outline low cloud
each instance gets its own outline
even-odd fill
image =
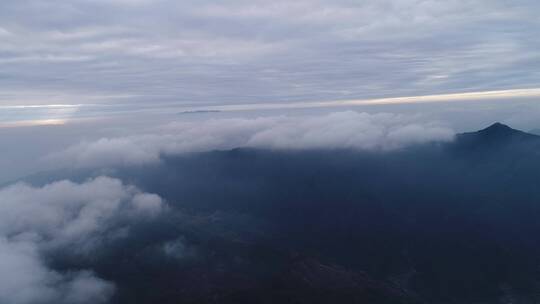
[[[38,244],[30,241],[11,241],[4,237],[0,241],[0,269],[2,274],[0,278],[0,302],[7,303],[31,304],[36,303],[75,303],[80,304],[89,303],[105,303],[114,291],[114,285],[96,277],[92,272],[82,271],[64,274],[51,270],[45,265],[39,252]]]
[[[179,122],[160,127],[146,134],[113,138],[104,138],[91,142],[84,142],[47,157],[48,161],[63,166],[67,164],[77,167],[93,167],[127,165],[132,165],[159,162],[161,155],[174,155],[183,153],[230,149],[242,147],[275,149],[280,150],[332,149],[385,150],[398,149],[408,145],[436,141],[448,141],[453,139],[454,131],[436,122],[418,122],[417,117],[404,115],[383,113],[379,114],[358,113],[351,111],[346,111],[317,116],[279,116],[248,119],[243,118],[227,119],[211,119],[201,122]]]
[[[40,188],[22,184],[13,185],[0,190],[0,302],[7,303],[27,304],[52,303],[78,304],[107,302],[114,292],[114,284],[98,277],[92,271],[79,269],[58,271],[48,265],[48,258],[58,253],[62,254],[85,255],[102,246],[105,241],[121,237],[129,232],[130,225],[136,221],[150,218],[163,208],[163,202],[158,196],[141,192],[133,187],[124,185],[120,180],[104,177],[100,177],[81,184],[64,181],[56,182]]]

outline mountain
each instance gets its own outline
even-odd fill
[[[457,139],[462,142],[466,142],[477,145],[481,145],[502,143],[514,141],[540,140],[540,136],[528,133],[518,130],[512,128],[504,124],[498,122],[486,128],[479,131],[466,133],[458,134]]]
[[[491,154],[499,152],[502,149],[513,154],[517,152],[526,154],[528,153],[535,152],[540,146],[540,136],[514,129],[504,124],[498,123],[494,123],[494,124],[484,129],[474,132],[457,134],[455,142],[452,143],[453,148],[463,153],[475,155],[478,153],[486,153]]]
[[[346,150],[288,151],[240,149],[165,157],[159,164],[116,168],[108,173],[147,192],[159,194],[170,207],[162,220],[137,227],[128,239],[116,239],[107,250],[88,259],[51,256],[51,263],[60,269],[92,269],[101,277],[116,283],[118,292],[112,304],[139,303],[435,303],[443,304],[540,303],[540,220],[540,137],[497,123],[482,130],[457,135],[454,142],[437,145],[423,145],[393,151],[373,152]],[[96,173],[67,171],[48,175],[55,180],[63,178],[83,180]],[[170,257],[163,248],[172,242],[181,254]],[[33,180],[40,184],[46,183],[47,173]]]

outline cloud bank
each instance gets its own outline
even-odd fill
[[[57,182],[38,188],[23,184],[16,184],[0,190],[0,303],[27,304],[54,303],[68,304],[106,303],[115,291],[114,284],[98,277],[90,270],[78,269],[58,271],[48,265],[49,259],[57,254],[80,256],[90,255],[109,242],[129,234],[129,227],[135,222],[151,218],[161,211],[164,204],[159,196],[141,192],[134,187],[126,186],[120,180],[104,177],[100,177],[80,184],[64,181]]]
[[[416,117],[396,114],[371,114],[348,111],[328,114],[320,116],[301,116],[295,117],[281,116],[254,118],[216,119],[194,122],[178,122],[157,128],[151,132],[145,134],[113,138],[103,138],[97,141],[80,143],[62,152],[51,155],[46,159],[50,162],[78,167],[93,167],[152,163],[159,161],[162,155],[172,155],[184,153],[218,150],[225,150],[242,147],[287,150],[328,149],[388,150],[400,148],[407,145],[437,141],[450,141],[453,137],[455,132],[437,122],[418,122]]]

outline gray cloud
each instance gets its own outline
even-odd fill
[[[0,3],[0,56],[2,100],[6,103],[112,103],[124,102],[150,104],[161,102],[204,103],[239,103],[250,102],[324,100],[394,96],[531,87],[537,86],[539,80],[537,56],[539,23],[535,13],[539,8],[536,1],[428,1],[394,0],[356,2],[347,0],[333,1],[316,0],[286,1],[249,1],[237,0],[218,3],[212,1],[170,0],[148,1],[67,1],[7,0]]]
[[[47,264],[46,257],[57,252],[64,254],[85,255],[93,250],[101,247],[104,241],[121,237],[129,232],[130,222],[151,218],[165,207],[159,196],[140,192],[136,188],[125,185],[118,180],[105,177],[100,177],[78,185],[68,181],[61,181],[38,188],[23,184],[18,184],[0,189],[0,293],[0,302],[22,304],[56,303],[75,304],[106,303],[114,291],[114,284],[96,277],[91,271],[83,270],[66,271],[60,272],[50,268]]]
[[[177,122],[162,126],[144,134],[112,138],[104,138],[94,141],[80,143],[61,152],[50,155],[46,160],[50,163],[81,167],[128,165],[149,163],[159,161],[161,155],[229,149],[240,147],[248,147],[278,149],[337,149],[384,150],[400,148],[410,144],[451,140],[454,134],[452,130],[437,122],[419,122],[418,117],[398,114],[372,114],[347,111],[321,115],[299,116],[275,116],[252,118],[211,119],[193,122]]]
[[[49,269],[43,262],[35,243],[28,241],[11,241],[1,237],[0,242],[0,257],[2,261],[0,265],[2,272],[0,288],[0,301],[4,303],[32,304],[36,303],[105,303],[115,289],[113,285],[94,276],[91,272],[83,271],[64,275]]]

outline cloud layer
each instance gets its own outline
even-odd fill
[[[86,256],[103,247],[106,243],[122,237],[129,233],[129,228],[135,221],[148,220],[160,212],[164,205],[159,196],[141,192],[133,187],[123,185],[121,181],[105,177],[100,177],[81,184],[64,181],[57,182],[38,188],[23,184],[13,185],[0,190],[0,302],[22,304],[59,303],[65,304],[104,303],[108,301],[115,289],[114,284],[95,276],[92,271],[79,269],[58,271],[48,265],[49,257],[59,254],[78,256]]]
[[[532,87],[538,84],[538,38],[540,26],[535,14],[539,7],[536,1],[471,0],[451,1],[374,0],[357,2],[345,0],[255,1],[234,0],[225,2],[184,0],[132,1],[69,1],[5,0],[0,5],[0,56],[2,100],[11,104],[105,103],[130,102],[149,104],[164,102],[200,103],[233,103],[304,100],[327,100],[395,96],[413,96],[427,94]]]
[[[400,148],[410,144],[424,143],[434,141],[447,141],[452,139],[454,134],[450,129],[434,122],[418,122],[417,117],[394,114],[371,114],[348,111],[316,116],[284,116],[253,118],[215,119],[193,122],[178,122],[163,126],[145,134],[113,138],[104,138],[91,142],[86,142],[73,146],[62,152],[51,155],[46,159],[52,163],[81,167],[90,167],[141,164],[159,161],[161,155],[171,155],[183,153],[230,149],[244,147],[293,150],[328,149],[386,150]]]

